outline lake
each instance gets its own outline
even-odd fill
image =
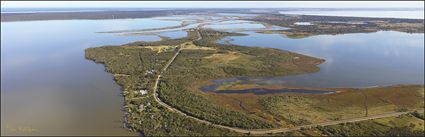
[[[367,17],[388,18],[401,18],[420,19],[424,19],[424,10],[422,9],[413,9],[411,10],[408,9],[404,10],[306,10],[286,11],[281,11],[278,13],[285,14],[290,14],[311,15],[332,16],[339,16],[358,17]]]
[[[13,22],[1,23],[1,128],[2,135],[111,135],[138,135],[122,128],[122,109],[123,99],[120,95],[120,88],[113,80],[113,76],[104,71],[104,67],[93,62],[85,59],[84,50],[89,47],[123,44],[140,40],[151,41],[160,40],[159,36],[116,36],[112,34],[95,33],[101,31],[107,31],[133,29],[155,28],[180,25],[180,21],[162,21],[151,19],[123,19],[119,20],[77,20],[43,21]],[[176,32],[163,34],[173,38],[180,37],[186,32]],[[20,128],[29,131],[13,131]]]
[[[188,34],[181,30],[196,27],[199,23],[175,29],[169,29],[156,35],[140,35],[120,36],[115,33],[97,33],[95,32],[130,30],[170,27],[179,25],[185,20],[208,20],[213,23],[205,26],[210,28],[230,30],[235,27],[249,35],[227,37],[221,40],[222,44],[228,42],[248,46],[258,46],[276,48],[287,50],[325,59],[325,63],[318,66],[322,69],[316,73],[284,77],[249,78],[245,80],[262,85],[287,85],[313,87],[358,87],[397,84],[422,84],[424,80],[424,35],[386,31],[364,34],[327,35],[315,36],[299,39],[291,39],[279,34],[261,34],[253,32],[252,29],[263,29],[264,25],[241,20],[217,22],[214,21],[224,18],[217,16],[206,17],[195,15],[187,16],[174,16],[143,19],[93,20],[71,20],[8,22],[1,22],[1,94],[1,131],[2,135],[138,135],[122,128],[122,107],[123,99],[120,95],[121,91],[119,86],[113,81],[113,76],[105,71],[103,66],[85,59],[84,50],[89,47],[94,47],[106,45],[117,45],[137,41],[155,41],[160,40],[159,35],[171,38],[181,38]],[[274,26],[269,29],[286,29]],[[318,91],[303,91],[307,93]]]
[[[138,41],[157,41],[161,39],[158,35],[174,39],[184,37],[188,34],[181,30],[196,27],[199,23],[180,28],[158,31],[156,35],[134,35],[122,36],[117,33],[98,33],[96,32],[134,30],[171,27],[180,25],[185,19],[212,20],[219,18],[190,15],[188,16],[175,16],[140,19],[94,20],[63,20],[41,21],[9,22],[1,22],[1,119],[1,135],[138,135],[123,128],[122,110],[123,100],[120,87],[113,80],[113,76],[104,71],[104,66],[85,59],[85,48],[109,45],[118,45]]]
[[[267,88],[258,88],[236,89],[220,89],[220,86],[225,85],[237,83],[238,84],[255,84],[259,86],[263,86],[268,84],[262,84],[261,85],[259,81],[254,81],[252,80],[256,78],[248,77],[236,77],[227,79],[210,80],[214,83],[200,88],[203,92],[209,92],[225,94],[254,94],[259,95],[274,94],[291,93],[295,93],[300,94],[298,93],[307,94],[333,94],[338,92],[336,91],[328,90],[316,89],[312,89],[290,88],[273,88],[275,89]]]
[[[315,73],[284,77],[251,78],[251,81],[256,81],[256,83],[269,84],[281,84],[293,86],[314,87],[359,87],[380,86],[398,84],[424,84],[424,34],[412,34],[390,31],[380,31],[375,33],[362,33],[338,35],[326,35],[314,36],[298,39],[292,39],[280,34],[263,34],[252,32],[245,32],[249,36],[237,36],[227,37],[220,41],[220,43],[229,43],[238,45],[268,47],[291,51],[320,58],[325,59],[325,63],[319,65],[320,71]]]

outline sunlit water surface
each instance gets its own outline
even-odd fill
[[[130,135],[137,135],[122,128],[122,116],[121,107],[123,103],[119,86],[114,83],[112,75],[105,72],[103,66],[85,59],[84,50],[89,47],[94,47],[106,45],[117,45],[140,40],[151,41],[160,40],[159,36],[116,36],[112,34],[96,33],[94,32],[105,31],[133,29],[156,28],[180,25],[180,21],[162,21],[150,19],[121,19],[119,20],[78,20],[44,21],[13,22],[1,23],[1,131],[2,135]],[[164,34],[173,38],[180,37],[177,32]]]
[[[230,43],[239,45],[267,47],[291,51],[320,58],[325,59],[325,63],[319,65],[321,71],[314,73],[301,75],[282,77],[252,78],[249,80],[258,83],[279,84],[295,86],[312,87],[358,87],[381,86],[399,84],[424,84],[424,34],[412,34],[390,31],[381,31],[376,33],[364,33],[337,35],[325,35],[315,36],[299,39],[294,39],[278,34],[263,34],[252,32],[246,32],[247,36],[237,36],[227,37],[220,41],[220,43]]]
[[[336,16],[357,17],[367,17],[388,18],[399,18],[420,19],[424,19],[424,10],[422,9],[413,9],[411,10],[309,10],[289,11],[281,11],[278,13],[285,14],[290,14],[311,15],[332,16]]]

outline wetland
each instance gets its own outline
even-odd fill
[[[285,20],[287,16],[279,14],[242,13],[237,10],[232,13],[223,12],[187,14],[188,10],[171,14],[169,10],[149,18],[137,19],[88,20],[88,16],[77,15],[84,20],[44,20],[44,18],[57,18],[56,13],[51,15],[38,15],[43,21],[36,21],[32,18],[22,22],[16,22],[18,17],[13,17],[3,22],[2,14],[1,68],[2,120],[2,135],[44,135],[48,133],[54,135],[196,135],[243,135],[232,128],[252,130],[284,128],[365,116],[397,111],[412,111],[423,107],[424,57],[424,48],[423,19],[388,19],[316,16],[300,16],[296,19]],[[11,128],[30,127],[34,132],[11,132]],[[324,30],[333,25],[345,31]],[[171,107],[186,115],[181,115],[166,108]],[[318,19],[336,21],[328,23],[318,21]],[[42,119],[51,119],[51,123],[40,121]],[[121,18],[133,18],[133,13]],[[221,128],[214,125],[221,125],[231,128]],[[212,124],[198,122],[201,120],[207,121]],[[276,18],[281,21],[276,23],[272,18]],[[298,26],[313,26],[307,29]]]

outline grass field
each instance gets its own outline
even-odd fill
[[[290,132],[284,133],[277,136],[283,136],[281,135],[288,136],[424,136],[424,120],[416,117],[410,114],[400,115],[402,116],[384,118],[359,122],[334,125],[322,127],[321,126],[308,129],[306,129]]]
[[[257,116],[274,122],[282,126],[290,127],[298,125],[303,125],[321,122],[338,120],[357,117],[362,117],[368,115],[372,115],[398,111],[404,111],[423,108],[424,104],[423,97],[424,87],[417,85],[399,85],[397,86],[383,87],[360,89],[351,88],[339,89],[325,89],[328,90],[338,90],[340,93],[320,95],[296,94],[271,94],[265,95],[243,94],[219,94],[210,92],[202,94],[217,103],[229,108],[242,111],[248,114]],[[257,87],[267,87],[265,86],[258,86],[254,84],[230,84],[218,88],[225,89],[247,89]],[[282,86],[270,86],[266,88],[282,88]],[[202,82],[197,85],[205,85],[210,84],[207,82]]]
[[[143,48],[151,49],[151,50],[156,52],[159,53],[171,50],[175,50],[177,46],[143,46]]]

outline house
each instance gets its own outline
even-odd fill
[[[146,107],[145,105],[141,104],[138,106],[138,110],[136,111],[140,112],[144,111]]]
[[[141,110],[142,110],[146,107],[142,104],[141,104],[137,107]]]
[[[154,70],[149,70],[145,72],[145,75],[150,74],[152,74],[156,71]]]
[[[144,95],[148,94],[148,90],[144,89],[143,89],[138,92],[142,95]]]

